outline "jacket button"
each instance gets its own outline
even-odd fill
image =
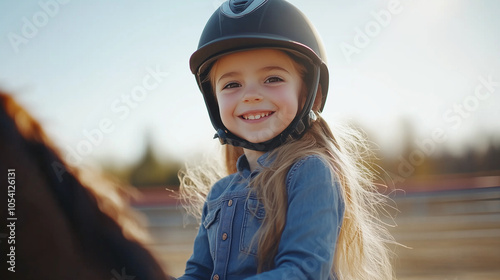
[[[233,202],[234,201],[230,200],[228,202],[228,206],[232,206]]]
[[[220,275],[216,274],[213,276],[213,280],[219,280],[219,276]]]
[[[222,237],[222,241],[223,239],[225,241],[228,237],[227,233],[223,233]]]

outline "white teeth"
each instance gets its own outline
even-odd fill
[[[254,115],[243,115],[242,117],[247,120],[253,120],[257,119],[258,121],[258,119],[266,117],[270,115],[270,112],[266,112],[268,113],[262,113]]]

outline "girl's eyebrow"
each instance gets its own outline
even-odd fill
[[[234,72],[229,72],[222,75],[217,81],[218,84],[223,78],[225,78],[235,76],[239,74],[238,72],[232,71]]]
[[[290,73],[289,71],[282,67],[278,66],[267,66],[257,70],[260,72],[265,72],[275,70],[279,70],[284,71],[288,73]],[[241,73],[234,71],[223,74],[217,81],[217,83],[224,78],[235,76]]]
[[[291,73],[288,70],[282,67],[278,66],[269,66],[265,67],[261,69],[260,68],[260,72],[262,72],[274,70],[279,70],[284,71],[288,73]]]

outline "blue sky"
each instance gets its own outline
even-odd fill
[[[205,22],[222,1],[212,0],[168,1],[70,1],[43,0],[39,1],[0,1],[0,87],[10,92],[39,119],[55,142],[66,154],[77,153],[82,162],[105,158],[125,163],[135,160],[142,152],[146,132],[152,137],[161,158],[186,158],[217,146],[204,104],[188,65],[189,57],[195,50]],[[456,150],[466,145],[486,143],[478,134],[489,132],[500,138],[500,34],[499,1],[491,0],[331,1],[289,0],[306,14],[319,31],[326,48],[332,85],[323,116],[332,124],[349,121],[361,124],[382,148],[397,153],[403,119],[415,124],[415,142],[430,139],[436,130],[443,131],[446,137],[445,143]]]

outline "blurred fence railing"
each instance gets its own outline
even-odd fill
[[[398,210],[393,212],[394,219],[386,219],[386,223],[397,226],[389,228],[396,240],[404,246],[393,246],[397,257],[394,262],[397,277],[404,280],[423,279],[472,279],[487,280],[500,279],[500,185],[489,179],[475,177],[456,181],[456,188],[448,181],[443,181],[441,187],[435,186],[436,182],[426,182],[420,187],[414,183],[410,192],[398,192],[391,197]],[[143,199],[135,202],[133,206],[147,217],[149,230],[154,238],[151,248],[157,252],[167,264],[172,275],[177,276],[182,275],[186,261],[192,253],[192,247],[198,226],[195,219],[187,216],[179,202],[172,193],[162,189],[142,189]]]

